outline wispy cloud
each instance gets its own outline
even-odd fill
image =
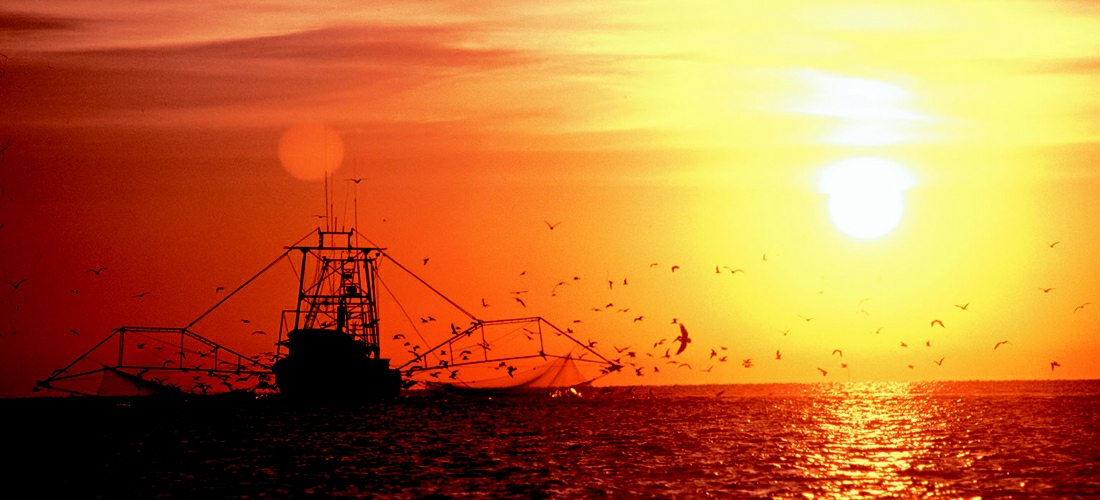
[[[20,89],[25,95],[11,112],[14,116],[33,121],[73,118],[72,114],[106,117],[113,114],[145,111],[231,108],[239,114],[250,105],[265,103],[291,108],[306,102],[325,101],[326,95],[358,89],[377,97],[404,90],[459,72],[470,73],[521,64],[525,57],[514,51],[478,47],[465,43],[468,34],[463,27],[380,26],[342,26],[286,34],[200,43],[184,43],[147,47],[127,47],[40,54],[45,63],[26,62],[21,68],[37,85]]]

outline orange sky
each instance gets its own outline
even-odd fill
[[[11,138],[0,164],[0,279],[0,303],[0,396],[18,396],[121,325],[184,326],[217,301],[216,286],[236,287],[317,225],[325,200],[324,181],[302,179],[281,166],[278,147],[285,131],[300,123],[325,123],[344,149],[330,190],[335,212],[408,266],[430,257],[416,272],[484,319],[537,314],[597,341],[608,356],[612,345],[646,347],[677,334],[672,317],[687,324],[696,340],[683,357],[698,369],[602,378],[608,384],[801,382],[827,380],[902,380],[1090,378],[1100,377],[1100,119],[1100,8],[1091,2],[770,2],[767,8],[723,2],[499,2],[345,2],[305,8],[297,2],[240,2],[204,11],[186,3],[98,1],[7,2],[0,13],[0,144]],[[847,237],[830,219],[819,177],[831,163],[862,156],[900,164],[912,177],[899,226],[879,239]],[[278,311],[293,306],[293,291],[273,284],[201,332],[240,350],[269,350],[252,326],[278,331]],[[510,300],[516,289],[529,289],[526,310]],[[575,277],[567,293],[550,294],[556,282]],[[726,364],[708,358],[718,346],[728,347]],[[231,315],[248,315],[253,322],[245,332]],[[611,302],[631,312],[592,311]],[[715,265],[745,270],[716,275]],[[98,277],[84,270],[108,266]]]

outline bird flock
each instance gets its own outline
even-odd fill
[[[632,373],[638,377],[654,374],[667,373],[661,369],[673,365],[680,369],[708,373],[717,365],[731,360],[727,346],[707,346],[703,353],[709,352],[704,361],[706,368],[700,368],[698,356],[692,357],[689,362],[682,356],[696,338],[689,336],[686,326],[675,317],[665,321],[678,326],[678,333],[655,337],[646,342],[635,342],[625,347],[613,346],[615,352],[609,358],[616,363],[631,367],[624,373]],[[844,350],[837,348],[830,350],[834,363],[806,367],[826,378],[837,370],[847,370],[862,363],[866,359],[844,360]],[[593,313],[617,312],[626,313],[631,323],[646,323],[651,315],[632,312],[632,307],[616,307],[613,301],[588,308]],[[915,343],[910,339],[901,338],[895,341],[896,348],[921,356],[913,349],[922,349],[921,352],[934,353],[937,345],[930,336]],[[927,319],[927,328],[942,331],[947,335],[956,334],[951,328],[953,316],[945,314]],[[565,290],[583,281],[579,275],[555,281],[550,288],[550,297],[556,297]],[[712,269],[715,275],[739,276],[755,272],[745,267],[715,264]],[[927,366],[938,369],[951,365],[949,356],[925,354]],[[658,262],[650,262],[648,268],[655,270],[665,269],[669,273],[678,276],[685,270],[680,264],[663,265]],[[627,278],[612,278],[608,276],[604,281],[609,292],[630,285]],[[969,301],[947,304],[958,314],[973,314],[975,306]],[[1014,345],[1007,337],[993,342],[988,349],[998,354]],[[808,328],[815,324],[818,315],[795,313],[793,317]],[[907,354],[908,360],[899,365],[909,370],[917,370],[921,365],[920,361]],[[872,299],[866,296],[858,304],[857,313],[868,317],[872,314],[864,304]],[[740,363],[745,370],[758,366],[753,357],[744,357]],[[783,338],[798,328],[784,325],[774,330]],[[561,231],[561,222],[544,221],[548,231]],[[788,361],[781,349],[775,349],[773,362]],[[762,263],[777,261],[774,254],[764,253],[759,255]],[[1056,293],[1056,287],[1037,287],[1041,295]],[[1090,301],[1083,301],[1073,309],[1071,313],[1078,313],[1090,305]],[[885,326],[878,326],[867,333],[876,336],[884,335]],[[484,297],[480,299],[482,309],[493,306],[492,298]],[[1052,371],[1062,366],[1057,360],[1045,361]],[[512,299],[526,309],[529,303],[517,296]],[[717,338],[717,332],[708,332],[705,338]],[[574,326],[583,322],[581,318],[571,320]],[[1051,249],[1055,249],[1060,242],[1046,244]],[[588,347],[598,349],[597,343],[589,341]],[[907,335],[913,335],[917,328],[909,328]],[[639,341],[644,340],[633,335]]]

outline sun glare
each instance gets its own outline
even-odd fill
[[[321,180],[338,168],[343,159],[344,151],[343,143],[338,132],[328,125],[318,122],[303,122],[295,125],[283,133],[278,145],[278,155],[283,168],[294,177],[303,180]]]
[[[828,196],[828,213],[835,226],[846,235],[861,239],[871,239],[883,236],[891,231],[900,223],[904,209],[903,191],[914,184],[911,175],[900,164],[880,158],[852,158],[837,162],[825,168],[819,179],[819,189]]]

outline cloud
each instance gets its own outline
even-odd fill
[[[113,114],[140,112],[233,109],[237,114],[257,106],[281,106],[288,109],[336,99],[331,96],[353,89],[378,97],[412,88],[450,75],[490,70],[520,64],[526,59],[517,51],[480,47],[469,42],[472,33],[464,27],[374,26],[341,26],[286,34],[197,43],[188,43],[44,53],[24,59],[42,58],[47,64],[24,63],[15,91],[24,94],[10,102],[10,113],[17,120],[40,121],[89,117],[106,118]]]
[[[1032,71],[1043,74],[1095,75],[1100,74],[1100,57],[1081,57],[1077,58],[1069,58],[1053,60],[1039,64]]]
[[[22,13],[6,11],[0,11],[0,32],[12,33],[39,32],[47,31],[70,30],[75,29],[80,22],[74,19],[64,18],[52,16]]]

